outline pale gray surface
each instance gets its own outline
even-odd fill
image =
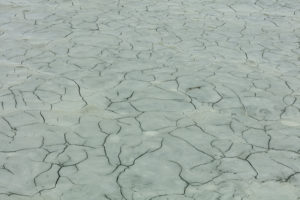
[[[84,0],[48,0],[0,0],[0,163],[0,200],[9,200],[194,200],[300,200],[300,58],[300,0],[213,0],[209,1],[195,0],[182,1],[174,0]]]

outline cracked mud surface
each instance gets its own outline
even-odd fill
[[[300,200],[300,4],[298,0],[225,0],[200,1],[136,0],[66,0],[62,1],[48,0],[0,0],[0,200],[208,200]]]

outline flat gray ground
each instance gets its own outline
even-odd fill
[[[142,0],[0,0],[0,200],[300,200],[300,4],[299,0]]]

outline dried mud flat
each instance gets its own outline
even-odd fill
[[[73,0],[56,1],[52,0],[0,0],[0,200],[211,200],[300,200],[300,2],[296,0],[214,0],[210,1],[194,0],[187,1],[147,0]]]

